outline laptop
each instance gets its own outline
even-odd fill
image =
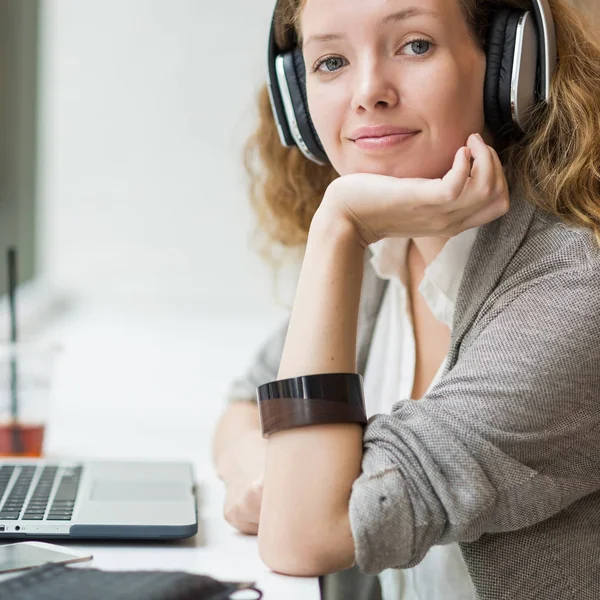
[[[191,464],[179,462],[137,462],[0,458],[0,539],[5,538],[156,539],[179,539],[194,536],[198,530],[196,487]]]

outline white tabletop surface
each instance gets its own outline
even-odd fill
[[[215,424],[222,410],[227,385],[234,375],[243,371],[260,342],[277,322],[275,317],[258,319],[210,319],[192,314],[171,314],[138,310],[88,308],[69,311],[43,335],[60,343],[63,349],[56,366],[51,412],[45,441],[46,456],[97,458],[190,460],[194,465],[201,492],[198,535],[188,540],[163,543],[62,543],[72,548],[89,550],[94,556],[92,566],[105,569],[152,569],[185,570],[225,580],[255,581],[267,600],[279,598],[311,600],[320,598],[318,578],[294,578],[273,573],[260,561],[256,537],[243,535],[227,524],[222,515],[224,487],[214,474],[210,456],[210,441]],[[252,597],[240,593],[236,598]]]

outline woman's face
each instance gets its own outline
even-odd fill
[[[442,177],[451,167],[455,153],[473,131],[484,134],[483,90],[486,60],[470,35],[457,0],[306,0],[300,19],[307,76],[307,90],[310,113],[324,148],[335,170],[341,175],[358,172],[374,173],[392,176],[433,178]],[[385,136],[387,126],[400,133]],[[381,129],[359,131],[364,127]]]

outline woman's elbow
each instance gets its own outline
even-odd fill
[[[318,562],[310,550],[303,548],[298,544],[291,544],[284,547],[278,543],[267,543],[261,534],[259,528],[259,554],[261,559],[266,566],[273,571],[280,574],[299,577],[311,577],[323,575],[318,566]]]
[[[272,570],[281,574],[300,577],[316,577],[340,571],[351,567],[354,562],[354,551],[353,544],[344,543],[340,535],[323,534],[326,528],[317,528],[312,532],[304,530],[301,534],[296,533],[285,527],[271,528],[261,522],[258,534],[259,555],[264,564]]]

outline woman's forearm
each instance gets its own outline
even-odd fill
[[[259,546],[263,560],[274,570],[295,575],[316,575],[343,569],[352,565],[354,554],[348,519],[348,505],[353,481],[359,476],[362,454],[362,426],[355,424],[338,424],[302,427],[273,434],[269,437],[259,533]],[[351,224],[339,219],[317,213],[311,228],[279,372],[278,379],[308,374],[342,372],[356,372],[356,342],[358,311],[363,273],[364,250],[357,242]]]
[[[353,227],[350,223],[336,217],[317,213],[311,227],[278,373],[278,379],[317,373],[356,372],[356,341],[358,312],[363,274],[364,249],[358,245]]]

